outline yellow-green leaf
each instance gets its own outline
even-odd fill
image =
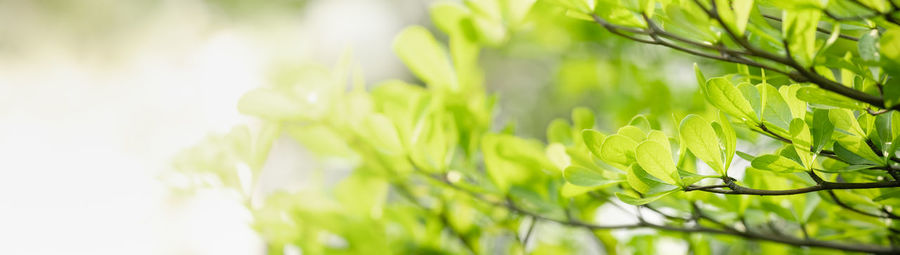
[[[726,171],[722,158],[722,153],[719,140],[709,122],[701,116],[690,114],[681,123],[679,129],[682,141],[695,156],[703,161],[719,174],[724,175]]]

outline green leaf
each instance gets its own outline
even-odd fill
[[[461,30],[460,23],[465,17],[469,16],[469,11],[463,6],[458,3],[450,2],[437,2],[430,6],[430,16],[436,27],[447,34],[456,35],[462,32]]]
[[[556,167],[546,159],[544,146],[538,141],[526,139],[504,134],[493,134],[489,133],[484,135],[481,143],[481,147],[484,159],[485,170],[489,178],[501,191],[506,192],[514,185],[528,182],[536,176],[545,175],[541,170]]]
[[[892,132],[891,127],[892,123],[892,119],[891,114],[883,114],[874,116],[875,120],[874,123],[874,127],[879,139],[883,143],[889,142],[893,140]]]
[[[703,161],[719,174],[725,175],[725,170],[722,159],[722,152],[720,148],[719,140],[717,136],[713,135],[715,132],[708,121],[698,115],[690,114],[681,123],[679,129],[682,141],[695,156]]]
[[[323,125],[289,125],[285,127],[286,133],[316,155],[323,157],[332,156],[340,156],[345,157],[353,154],[352,148],[348,146],[345,138],[339,133]]]
[[[735,25],[737,29],[738,34],[743,35],[746,29],[750,14],[753,8],[753,0],[733,0],[733,6],[735,14]]]
[[[834,128],[834,125],[830,122],[829,115],[829,111],[822,109],[815,109],[813,112],[813,125],[811,128],[811,135],[813,139],[812,144],[812,148],[814,153],[818,153],[831,142],[831,139]]]
[[[785,10],[782,19],[782,29],[783,33],[782,37],[786,40],[789,46],[788,50],[793,56],[793,58],[803,66],[808,67],[812,65],[813,61],[812,57],[815,55],[816,31],[821,13],[820,9],[806,8],[801,9]]]
[[[666,155],[673,155],[671,151],[671,145],[668,138],[663,132],[656,130],[651,130],[649,134],[648,133],[648,137],[647,141],[654,141],[658,143],[663,146],[666,150]]]
[[[742,93],[736,88],[726,78],[720,77],[709,79],[707,86],[707,98],[711,104],[724,111],[732,115],[752,120],[758,120],[749,102],[744,97]]]
[[[695,76],[697,80],[698,84],[698,89],[699,87],[705,96],[709,93],[705,90],[707,89],[706,83],[707,85],[707,81],[705,77],[699,67],[697,63],[694,63],[693,65],[695,73]]]
[[[633,117],[629,123],[629,126],[633,126],[638,128],[644,133],[648,132],[651,130],[651,126],[649,121],[645,116],[641,115],[635,115],[637,116]]]
[[[690,172],[679,170],[678,172],[681,177],[682,175],[682,181],[684,186],[689,186],[694,184],[704,179],[713,178],[719,178],[719,176],[709,175],[700,175]]]
[[[565,146],[559,143],[552,143],[545,148],[545,153],[548,159],[555,166],[561,171],[565,169],[571,165],[572,161],[571,157],[567,154]]]
[[[799,99],[806,101],[810,103],[850,109],[857,110],[864,109],[864,106],[860,103],[854,100],[839,94],[835,93],[815,87],[803,87],[798,90],[796,94]]]
[[[636,141],[623,135],[617,134],[609,136],[605,139],[601,147],[600,158],[604,161],[611,164],[621,169],[624,169],[634,161],[634,149],[638,145]]]
[[[594,130],[583,130],[582,135],[584,142],[587,147],[592,154],[598,157],[601,157],[601,147],[606,136],[598,131]]]
[[[852,136],[843,136],[837,139],[837,143],[842,147],[848,151],[869,161],[877,163],[882,163],[882,158],[877,155],[868,145],[862,137]],[[835,147],[835,151],[837,154],[838,149]]]
[[[737,88],[748,101],[750,103],[751,107],[755,113],[753,120],[757,122],[762,119],[763,107],[763,100],[758,89],[754,86],[747,82],[742,82],[737,84]],[[740,116],[735,116],[740,119]]]
[[[641,193],[648,194],[652,194],[671,189],[675,186],[664,183],[647,172],[637,164],[632,164],[626,171],[626,181],[632,188]]]
[[[430,32],[426,28],[419,26],[414,26],[404,29],[395,39],[393,45],[393,49],[398,56],[414,74],[431,86],[442,88],[448,88],[452,91],[459,91],[459,86],[449,58],[441,44],[437,42]]]
[[[636,147],[635,154],[637,163],[646,171],[651,175],[661,180],[666,183],[676,185],[680,184],[680,177],[673,161],[669,153],[669,149],[654,141],[645,141]]]
[[[829,119],[836,129],[841,130],[850,134],[862,137],[866,136],[865,132],[862,129],[854,116],[852,111],[845,109],[830,109],[828,115]]]
[[[790,124],[790,133],[793,146],[796,152],[804,166],[811,168],[812,166],[813,155],[810,151],[812,138],[811,137],[810,131],[804,120],[798,118],[793,120]]]
[[[650,203],[668,195],[680,190],[678,189],[673,189],[664,192],[641,198],[634,197],[623,193],[616,193],[616,195],[622,202],[633,205],[642,205]]]
[[[576,130],[580,132],[581,130],[590,129],[594,127],[595,121],[594,113],[588,108],[582,107],[578,107],[572,110],[572,119]]]
[[[893,139],[888,151],[891,152],[895,152],[900,146],[900,112],[893,111],[890,113],[891,123],[891,135]]]
[[[736,151],[736,154],[743,159],[747,161],[751,161],[756,157],[752,155],[741,151]]]
[[[726,170],[730,166],[736,150],[737,141],[737,137],[735,132],[726,114],[720,111],[718,123],[719,122],[722,130],[723,136],[723,140],[725,152],[725,166]]]
[[[900,189],[896,189],[894,190],[886,190],[881,192],[883,192],[880,196],[873,198],[873,201],[877,202],[890,199],[900,199]]]
[[[547,138],[549,142],[554,143],[561,143],[567,145],[573,145],[572,129],[566,120],[560,119],[556,119],[550,123],[547,129]]]
[[[885,31],[878,42],[880,47],[880,54],[883,58],[881,59],[882,67],[887,74],[891,77],[884,83],[884,104],[888,107],[892,107],[900,103],[900,48],[896,45],[900,45],[900,28],[895,27]]]
[[[629,125],[628,126],[624,126],[618,129],[617,134],[625,136],[637,142],[644,141],[647,137],[645,131],[638,127]]]
[[[579,186],[592,187],[608,185],[609,184],[621,182],[620,180],[610,180],[602,175],[598,170],[576,165],[571,165],[563,170],[563,175],[566,181],[575,185]]]
[[[861,36],[860,36],[857,44],[859,56],[865,61],[870,62],[879,62],[880,56],[878,49],[879,34],[878,30],[871,30]]]
[[[789,107],[793,118],[805,119],[807,111],[807,103],[797,97],[797,93],[802,86],[798,84],[794,84],[789,86],[783,86],[778,89],[779,92]]]
[[[838,142],[834,144],[834,151],[837,157],[843,161],[855,165],[862,165],[873,164],[873,161],[864,158],[858,155]]]
[[[758,169],[765,170],[782,173],[799,172],[807,171],[804,167],[795,161],[785,157],[779,155],[770,154],[764,155],[754,158],[751,162],[751,166]]]
[[[900,61],[900,28],[895,27],[888,29],[884,32],[879,40],[880,55],[884,57],[885,62],[887,62],[886,66],[893,72],[900,71]],[[892,78],[897,79],[897,76]],[[890,98],[893,99],[898,99],[896,98]]]
[[[603,186],[592,187],[580,186],[568,182],[563,184],[560,190],[560,194],[565,198],[569,198],[584,194],[589,192],[595,190],[603,188]]]
[[[763,112],[763,117],[764,121],[774,124],[783,129],[787,130],[792,119],[792,112],[790,106],[785,101],[778,90],[770,84],[760,84],[756,86],[761,92],[760,94],[765,95],[765,100]]]
[[[403,153],[403,146],[398,133],[397,129],[389,118],[381,114],[374,114],[367,117],[364,124],[367,138],[373,146],[375,146],[377,150],[387,154],[399,154]]]

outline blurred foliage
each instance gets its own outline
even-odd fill
[[[900,66],[894,2],[816,1],[687,1],[488,0],[438,3],[431,7],[433,23],[447,38],[439,41],[426,27],[414,26],[403,30],[394,41],[394,51],[423,85],[401,80],[382,81],[368,89],[350,55],[332,69],[310,66],[276,70],[271,86],[251,90],[237,104],[242,113],[260,118],[262,124],[254,129],[238,127],[223,137],[214,136],[183,153],[176,161],[177,171],[192,180],[190,187],[209,185],[238,192],[255,218],[253,224],[275,255],[294,245],[307,254],[522,254],[620,253],[765,254],[897,253],[900,174],[896,153],[900,130],[895,78]],[[323,159],[340,159],[354,162],[353,171],[332,186],[319,179],[311,189],[256,194],[271,144],[284,133]],[[520,57],[538,63],[543,74],[493,64],[484,70],[479,63]],[[535,83],[537,101],[518,101],[504,98],[513,91],[535,88],[510,84],[492,88],[493,80]],[[535,124],[516,121],[533,113],[535,121],[557,116],[562,110],[567,116],[540,123],[542,134],[532,133]],[[692,66],[683,53],[713,61]],[[630,214],[632,219],[601,217],[608,211]]]

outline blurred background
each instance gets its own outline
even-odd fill
[[[368,84],[391,78],[415,81],[391,50],[392,37],[404,27],[417,24],[431,27],[427,0],[130,0],[0,0],[0,195],[0,254],[262,254],[266,248],[248,224],[251,215],[227,193],[202,190],[190,195],[175,194],[160,176],[171,170],[174,155],[211,134],[223,134],[237,124],[253,123],[252,119],[238,113],[235,106],[242,93],[268,83],[271,72],[281,66],[314,63],[332,66],[348,49],[361,66]],[[667,49],[624,43],[591,23],[568,18],[539,3],[532,8],[527,25],[513,32],[507,42],[484,50],[481,59],[488,90],[500,96],[494,119],[499,127],[514,125],[519,135],[541,139],[550,120],[566,116],[575,105],[618,114],[600,117],[598,125],[608,129],[625,123],[636,113],[664,116],[680,109],[703,107],[703,100],[696,96],[691,60],[680,54],[675,59]],[[266,172],[271,187],[302,186],[304,173],[324,167],[347,167],[340,163],[316,161],[299,145],[287,138],[276,141]],[[720,67],[702,63],[711,73]]]

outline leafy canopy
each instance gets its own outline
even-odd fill
[[[692,254],[729,253],[811,254],[848,252],[899,253],[900,216],[900,158],[896,157],[900,136],[900,13],[895,0],[782,1],[724,0],[488,0],[436,3],[430,10],[435,26],[447,37],[446,44],[425,27],[405,28],[395,39],[394,51],[422,84],[390,79],[367,88],[352,61],[344,59],[334,68],[303,68],[288,71],[287,81],[246,93],[237,104],[240,112],[260,118],[259,128],[237,127],[228,135],[212,137],[176,158],[176,169],[199,185],[209,185],[239,191],[254,217],[253,224],[274,254],[282,253],[287,245],[299,247],[305,254],[428,253],[518,253],[550,254],[596,252],[595,243],[579,241],[576,235],[592,236],[606,253],[654,254],[664,241],[681,242]],[[539,45],[542,53],[566,56],[559,64],[557,101],[561,106],[585,93],[602,104],[594,107],[565,107],[572,115],[549,122],[545,134],[525,136],[512,121],[503,126],[494,119],[504,95],[486,93],[481,51],[511,51],[523,45]],[[335,185],[320,185],[300,191],[255,193],[271,144],[284,133],[321,158],[350,160],[354,168]],[[638,59],[622,52],[668,48],[667,58],[705,61],[693,66],[698,89],[676,90],[677,81],[659,79]],[[563,35],[573,40],[597,41],[606,59],[568,53],[585,51],[564,41],[548,41]],[[631,221],[600,216],[613,209],[632,214]],[[652,229],[648,232],[612,233],[625,229]]]

